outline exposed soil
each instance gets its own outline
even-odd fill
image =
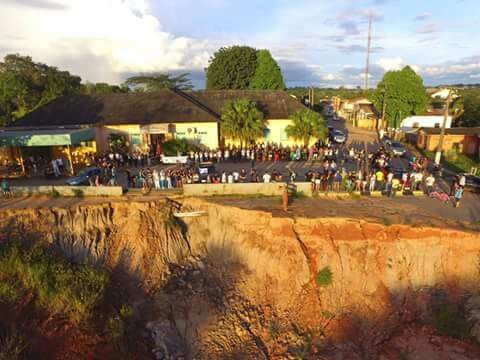
[[[41,235],[75,261],[92,262],[108,266],[116,276],[116,286],[134,307],[136,320],[133,331],[139,335],[140,348],[149,349],[138,358],[181,359],[480,359],[475,330],[480,327],[472,315],[477,311],[475,298],[480,274],[480,238],[473,225],[443,221],[432,213],[415,213],[411,205],[394,206],[373,200],[367,204],[353,200],[341,200],[335,209],[319,205],[319,201],[303,199],[293,203],[289,213],[282,212],[276,199],[239,199],[217,198],[208,200],[182,199],[180,204],[165,200],[92,204],[60,208],[12,209],[0,211],[0,227],[22,226]],[[38,358],[110,358],[116,351],[106,347],[101,334],[92,329],[80,329],[34,312],[29,313],[27,305],[19,307],[20,317],[42,330],[32,337],[32,341],[42,345],[45,350]],[[203,211],[203,216],[178,219],[171,214],[190,210]],[[13,309],[1,309],[3,323],[18,320]],[[318,273],[328,267],[332,277],[319,282]]]

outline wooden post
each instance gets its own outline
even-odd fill
[[[74,176],[73,163],[71,153],[71,149],[69,144],[67,147],[67,155],[69,163],[69,171],[70,175]]]
[[[19,151],[20,159],[20,163],[22,171],[23,176],[26,176],[25,166],[24,164],[22,151],[21,147],[18,147]]]

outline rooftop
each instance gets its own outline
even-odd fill
[[[14,123],[14,127],[68,126],[77,125],[109,125],[167,123],[206,122],[218,122],[222,108],[227,101],[246,98],[257,103],[258,108],[264,113],[266,119],[286,119],[296,111],[305,108],[300,102],[283,91],[239,91],[235,90],[221,91],[197,91],[185,92],[173,89],[165,89],[157,92],[149,93],[109,94],[92,96],[84,95],[75,95],[61,97],[28,114]]]

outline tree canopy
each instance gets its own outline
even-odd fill
[[[316,139],[323,140],[326,138],[327,132],[325,120],[324,120],[319,113],[307,109],[303,109],[298,111],[291,116],[292,124],[288,125],[285,130],[287,135],[293,139],[303,141],[304,145],[308,146],[312,137]]]
[[[285,85],[281,71],[280,67],[277,63],[273,58],[268,50],[258,50],[256,56],[256,69],[252,79],[251,78],[250,87],[252,89],[258,89],[281,90],[285,90]]]
[[[232,139],[240,141],[241,145],[248,144],[263,136],[264,129],[266,128],[263,113],[257,109],[256,104],[246,99],[238,99],[240,100],[230,101],[225,104],[221,111],[221,115],[220,128],[223,135]]]
[[[459,119],[461,125],[464,126],[471,127],[480,126],[480,89],[469,89],[461,92],[460,95],[459,106],[463,107],[462,108],[462,113]]]
[[[249,88],[251,80],[255,73],[256,67],[257,51],[253,48],[246,46],[233,46],[231,47],[222,47],[213,55],[206,70],[206,85],[207,89],[213,89],[217,90],[230,89],[244,90]]]
[[[376,89],[371,95],[371,99],[378,110],[382,111],[384,103],[386,105],[385,118],[389,127],[398,127],[402,119],[411,115],[419,114],[425,111],[428,100],[427,94],[424,87],[422,79],[411,67],[407,66],[400,71],[390,71],[385,73],[382,80],[378,84]]]
[[[216,52],[210,60],[209,65],[205,70],[207,79],[206,85],[207,89],[221,90],[226,89],[244,90],[248,89],[267,90],[285,90],[285,85],[280,67],[273,58],[268,50],[257,50],[251,47],[245,46],[234,46],[230,47],[222,47]]]
[[[33,110],[60,96],[77,93],[81,91],[81,78],[77,76],[72,75],[67,71],[60,71],[56,67],[52,67],[42,63],[34,62],[31,57],[15,54],[6,55],[3,62],[0,62],[0,125],[5,125],[11,123]]]
[[[183,73],[176,76],[170,74],[156,73],[154,74],[145,74],[131,77],[126,80],[125,85],[135,91],[155,92],[161,89],[168,88],[176,88],[180,90],[192,90],[193,86],[190,79],[188,77],[190,73]]]
[[[126,86],[111,85],[106,83],[92,83],[88,82],[82,86],[82,94],[89,95],[105,94],[118,93],[124,93],[129,92],[129,88]]]

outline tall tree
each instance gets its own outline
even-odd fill
[[[415,115],[425,111],[428,101],[428,97],[421,78],[411,67],[407,66],[399,71],[390,71],[385,73],[382,80],[378,84],[376,89],[370,96],[376,108],[381,110],[385,104],[386,108],[385,116],[386,120],[389,127],[398,127],[402,119],[411,115]]]
[[[480,89],[469,89],[461,92],[460,95],[461,96],[460,101],[457,101],[462,108],[462,113],[459,120],[461,125],[464,126],[471,127],[480,126]]]
[[[256,104],[246,99],[238,99],[240,100],[230,101],[225,104],[221,111],[220,129],[223,136],[228,137],[234,140],[239,140],[241,145],[247,145],[262,137],[265,127],[266,129],[263,113],[257,109]]]
[[[155,74],[148,74],[131,77],[126,80],[125,85],[131,88],[135,91],[154,92],[166,88],[176,88],[180,90],[192,90],[193,86],[190,79],[188,77],[190,73],[185,73],[175,76],[169,74],[157,73]]]
[[[250,87],[252,89],[277,90],[285,90],[285,85],[281,71],[280,67],[277,63],[273,58],[268,50],[257,50],[256,65],[256,69],[252,79],[251,78]]]
[[[206,88],[219,90],[228,89],[248,89],[256,69],[257,51],[253,48],[246,46],[233,46],[231,47],[222,47],[216,52],[210,60],[208,67],[205,69],[206,73]]]
[[[81,90],[81,81],[80,77],[71,75],[68,71],[61,71],[54,67],[49,66],[45,64],[34,62],[31,57],[16,55],[7,55],[0,64],[0,124],[9,124],[31,111],[60,96],[77,93]]]
[[[291,116],[292,124],[288,125],[285,129],[287,136],[299,141],[303,141],[304,146],[308,146],[312,138],[323,140],[326,138],[327,132],[325,120],[321,116],[319,113],[307,109],[303,109],[298,111]]]

